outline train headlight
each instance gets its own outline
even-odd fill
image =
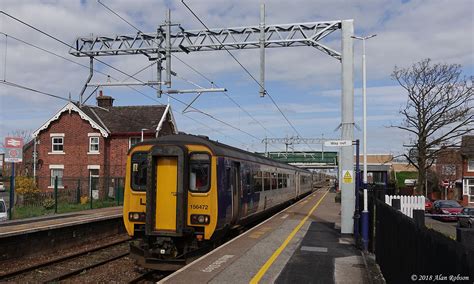
[[[145,222],[145,216],[146,216],[144,212],[129,212],[128,217],[129,217],[129,221],[140,222]]]
[[[193,224],[206,225],[210,223],[210,216],[208,215],[192,214],[191,217],[191,224]]]

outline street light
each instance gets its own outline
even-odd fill
[[[365,40],[369,39],[376,36],[376,33],[368,36],[363,37],[355,36],[351,37],[355,39],[362,40],[363,47],[362,58],[362,76],[363,86],[362,90],[363,100],[363,193],[364,205],[362,213],[362,237],[363,247],[366,252],[368,248],[368,218],[369,220],[368,211],[367,188],[367,124],[366,99],[366,61],[365,44]]]
[[[145,141],[144,140],[144,131],[148,130],[150,129],[142,128],[141,131],[141,142]]]

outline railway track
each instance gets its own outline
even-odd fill
[[[90,249],[50,260],[37,264],[6,273],[0,276],[0,281],[13,282],[37,282],[48,283],[55,282],[72,277],[88,270],[101,266],[118,259],[128,256],[129,252],[129,238],[125,238],[120,240]]]

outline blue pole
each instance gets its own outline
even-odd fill
[[[13,218],[14,197],[15,181],[15,163],[12,162],[11,164],[12,170],[10,181],[9,208],[8,210],[9,214],[9,219],[12,220]]]
[[[356,173],[355,178],[356,176],[355,189],[355,202],[354,223],[354,234],[356,245],[359,243],[359,229],[360,217],[359,202],[359,198],[360,176],[360,169],[359,154],[359,150],[360,142],[358,138],[356,141]]]

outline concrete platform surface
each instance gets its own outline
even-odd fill
[[[122,215],[123,208],[120,206],[116,207],[112,207],[88,210],[69,213],[59,214],[25,219],[8,221],[0,223],[0,238],[23,234],[24,234],[64,227],[104,220],[116,218],[120,218]]]
[[[334,202],[334,194],[324,190],[320,190],[303,199],[262,223],[183,268],[163,279],[158,283],[289,283],[368,283],[365,264],[360,252],[353,246],[351,237],[341,236],[337,225],[340,221],[340,204]]]

